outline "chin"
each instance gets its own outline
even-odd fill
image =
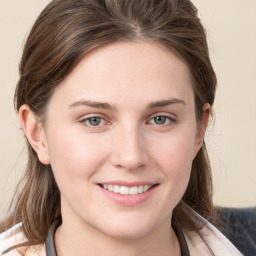
[[[132,221],[127,220],[123,221],[115,221],[114,223],[109,222],[107,226],[105,224],[103,230],[103,232],[111,237],[121,239],[136,239],[144,237],[152,231],[154,227],[153,223],[148,222],[144,220],[145,221],[140,221],[143,219],[139,218],[138,218]]]
[[[139,239],[146,236],[149,232],[149,230],[143,229],[139,229],[141,230],[129,228],[128,231],[126,228],[126,230],[118,228],[119,229],[112,230],[106,234],[109,236],[116,239],[126,239],[128,240]]]

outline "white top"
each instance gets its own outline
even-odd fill
[[[229,256],[242,256],[242,255],[225,236],[220,233],[215,227],[205,220],[202,217],[198,216],[202,221],[206,223],[200,232],[201,236],[196,232],[185,232],[185,236],[189,249],[191,256]],[[4,251],[11,247],[16,245],[27,241],[27,239],[23,233],[21,228],[21,224],[18,224],[13,227],[0,235],[0,251],[1,255],[8,256],[46,256],[45,244],[35,245],[28,248],[21,247],[16,249],[11,250],[8,252],[3,254]]]

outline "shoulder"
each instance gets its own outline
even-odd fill
[[[198,215],[197,217],[198,221],[205,223],[200,231],[201,232],[186,232],[185,235],[186,239],[188,243],[189,249],[191,251],[191,255],[208,255],[223,256],[221,255],[230,256],[242,256],[242,255],[235,247],[220,231],[207,221],[200,216]]]
[[[7,256],[22,255],[16,250],[10,250],[13,246],[26,242],[25,236],[23,234],[21,226],[22,226],[21,223],[19,223],[3,233],[0,234],[0,251],[1,255],[9,255]]]
[[[44,244],[31,246],[27,247],[19,247],[14,249],[12,248],[16,246],[23,243],[28,242],[28,240],[24,234],[22,230],[22,225],[23,224],[19,223],[8,230],[0,234],[0,256],[45,256],[45,248]]]

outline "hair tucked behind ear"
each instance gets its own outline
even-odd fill
[[[22,104],[27,104],[36,116],[43,122],[46,114],[48,102],[55,89],[59,84],[73,69],[85,55],[93,49],[117,41],[127,41],[144,40],[164,45],[172,51],[187,64],[189,69],[195,97],[196,115],[199,124],[202,119],[202,108],[205,103],[213,104],[216,84],[216,77],[209,58],[205,32],[197,15],[197,10],[189,0],[54,0],[45,8],[36,21],[29,35],[25,45],[20,65],[20,76],[15,95],[15,105],[18,112]],[[6,229],[12,225],[21,221],[23,225],[24,232],[30,244],[44,242],[51,223],[57,218],[61,218],[60,205],[60,194],[50,166],[43,165],[39,160],[35,152],[28,142],[28,162],[24,176],[17,191],[12,207],[13,211],[12,215],[1,224],[1,230]],[[181,202],[174,211],[173,218],[181,227],[191,230],[198,230],[199,228],[192,220],[184,205],[188,205],[207,219],[211,219],[213,215],[211,170],[205,146],[203,146],[194,160],[189,184]]]

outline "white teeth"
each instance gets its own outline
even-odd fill
[[[113,192],[118,193],[120,193],[120,186],[116,185],[114,185],[113,188]]]
[[[138,193],[143,193],[144,191],[144,186],[139,186],[138,189]],[[147,191],[146,189],[145,191]]]
[[[129,193],[130,195],[134,195],[138,194],[138,187],[136,186],[132,187],[130,187]]]
[[[145,185],[143,188],[143,190],[144,192],[148,190],[149,189],[149,185]]]
[[[129,188],[125,186],[121,186],[120,189],[120,194],[127,195],[129,194]]]
[[[103,188],[107,190],[112,191],[112,192],[124,195],[135,195],[143,193],[149,190],[154,185],[145,185],[129,187],[125,186],[113,185],[103,184]]]

